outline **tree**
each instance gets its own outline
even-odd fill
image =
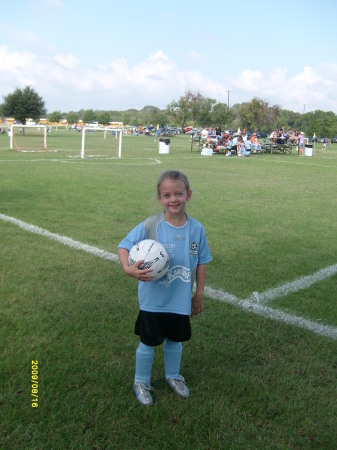
[[[96,121],[97,121],[97,115],[91,108],[90,110],[86,110],[83,115],[83,122],[86,123],[90,123]]]
[[[299,113],[288,110],[280,110],[279,116],[278,118],[276,127],[279,129],[284,126],[289,129],[296,130],[298,127],[298,122],[301,118],[301,114]]]
[[[40,118],[44,116],[46,113],[45,103],[42,98],[38,95],[36,91],[29,86],[27,86],[22,90],[17,88],[14,92],[3,97],[5,102],[2,105],[2,111],[5,116],[9,117],[13,117],[16,121],[20,121],[24,125],[26,124],[26,120],[29,118],[33,119],[38,122]]]
[[[220,126],[222,130],[224,128],[229,128],[229,124],[231,123],[232,119],[232,115],[231,111],[226,104],[220,102],[216,104],[215,104],[212,111],[211,115],[212,121],[211,121],[213,126]]]
[[[167,109],[169,114],[173,119],[174,120],[180,123],[181,128],[184,129],[186,125],[187,121],[191,116],[191,112],[189,96],[189,92],[188,92],[184,95],[186,96],[181,96],[178,101],[174,100],[167,106]]]
[[[53,123],[57,123],[61,121],[63,117],[62,113],[59,111],[55,111],[48,115],[49,121]]]
[[[211,115],[213,106],[216,102],[216,99],[206,98],[202,96],[199,92],[193,99],[192,110],[192,114],[193,120],[201,126],[207,126],[211,125],[212,119]]]
[[[337,119],[336,115],[332,112],[325,112],[320,110],[316,110],[299,116],[299,118],[296,124],[296,128],[299,130],[304,130],[307,136],[313,136],[314,132],[317,136],[324,137],[332,137],[336,134],[337,124]]]
[[[254,98],[251,102],[247,103],[243,103],[240,108],[239,116],[240,116],[242,127],[248,130],[269,130],[273,128],[276,124],[279,114],[280,108],[276,105],[270,107],[268,103],[258,98]]]
[[[213,99],[203,97],[199,92],[195,94],[190,91],[187,91],[184,96],[181,96],[178,101],[173,101],[169,104],[167,108],[170,116],[177,122],[179,122],[182,128],[185,128],[187,120],[192,120],[196,122],[200,125],[209,124],[211,120],[211,113],[213,104],[217,102]]]
[[[150,105],[146,105],[143,109],[139,111],[139,117],[141,124],[146,126],[151,125],[155,125],[157,122],[157,117],[160,110],[159,108]]]
[[[99,120],[98,118],[99,123],[100,123],[104,125],[109,125],[109,124],[111,121],[111,116],[110,112],[106,111],[103,111],[99,116]]]
[[[74,112],[69,112],[66,116],[67,120],[69,124],[76,124],[78,122],[79,118],[79,114]]]

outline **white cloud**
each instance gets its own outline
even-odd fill
[[[7,46],[0,46],[0,58],[1,62],[0,69],[0,73],[6,72],[11,74],[15,76],[18,72],[25,69],[32,70],[34,69],[34,64],[38,58],[31,52],[16,52],[10,53]]]
[[[257,90],[260,86],[261,82],[263,82],[263,74],[260,72],[256,70],[255,71],[251,70],[246,70],[240,74],[236,79],[233,79],[233,85],[241,89],[252,92]]]
[[[212,77],[212,72],[206,74],[201,65],[199,70],[182,70],[177,63],[160,50],[151,54],[146,58],[132,65],[125,59],[116,59],[91,67],[84,67],[76,55],[52,51],[46,57],[39,57],[31,51],[10,51],[9,46],[0,46],[0,84],[5,95],[11,92],[17,87],[22,87],[29,84],[45,99],[49,110],[75,110],[83,108],[104,109],[117,109],[140,108],[149,104],[164,108],[171,100],[176,100],[188,90],[198,91],[203,95],[227,103],[227,95],[230,90],[230,104],[249,101],[254,97],[263,98],[271,104],[278,104],[283,108],[301,112],[305,103],[308,110],[319,109],[337,111],[337,94],[333,88],[337,81],[337,64],[323,64],[316,67],[305,66],[301,72],[290,76],[287,69],[283,67],[275,68],[267,73],[257,70],[245,69],[237,76],[219,81]]]
[[[54,57],[55,60],[62,66],[63,66],[68,69],[73,69],[79,66],[80,60],[76,57],[73,55],[69,53],[65,54],[56,54]]]
[[[308,105],[310,110],[319,109],[337,111],[337,96],[332,87],[337,81],[337,65],[329,64],[329,70],[324,70],[320,67],[315,67],[305,66],[302,71],[292,76],[288,76],[288,69],[282,68],[276,68],[265,74],[259,71],[245,70],[236,78],[231,80],[231,85],[243,92],[247,92],[254,96],[267,99],[270,99],[270,103],[279,104],[281,108],[290,109],[301,111],[304,104]]]
[[[0,81],[3,91],[7,90],[9,93],[18,87],[37,84],[40,78],[45,72],[44,66],[40,62],[35,54],[31,52],[14,52],[10,53],[7,46],[0,46],[0,58],[1,62],[0,69]]]

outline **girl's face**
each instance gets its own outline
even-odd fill
[[[184,182],[181,180],[176,180],[166,179],[160,184],[159,191],[158,200],[164,208],[165,211],[176,216],[184,213],[185,209],[186,202],[189,201],[192,195],[192,191],[187,191]]]

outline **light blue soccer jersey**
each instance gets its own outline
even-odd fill
[[[157,216],[153,216],[136,226],[121,242],[118,247],[130,251],[133,245],[144,239],[154,239],[163,244],[170,256],[170,265],[167,274],[159,280],[150,282],[139,281],[138,293],[140,310],[151,312],[164,312],[190,315],[191,309],[191,293],[196,274],[197,265],[206,264],[212,260],[203,226],[193,218],[188,217],[185,225],[181,227],[176,227],[166,222],[163,212]]]

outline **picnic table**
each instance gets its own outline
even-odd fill
[[[273,154],[276,153],[281,153],[285,154],[288,153],[292,153],[292,150],[293,144],[284,139],[276,139],[276,142],[274,139],[270,139],[269,142],[264,142],[261,146],[262,151]]]

